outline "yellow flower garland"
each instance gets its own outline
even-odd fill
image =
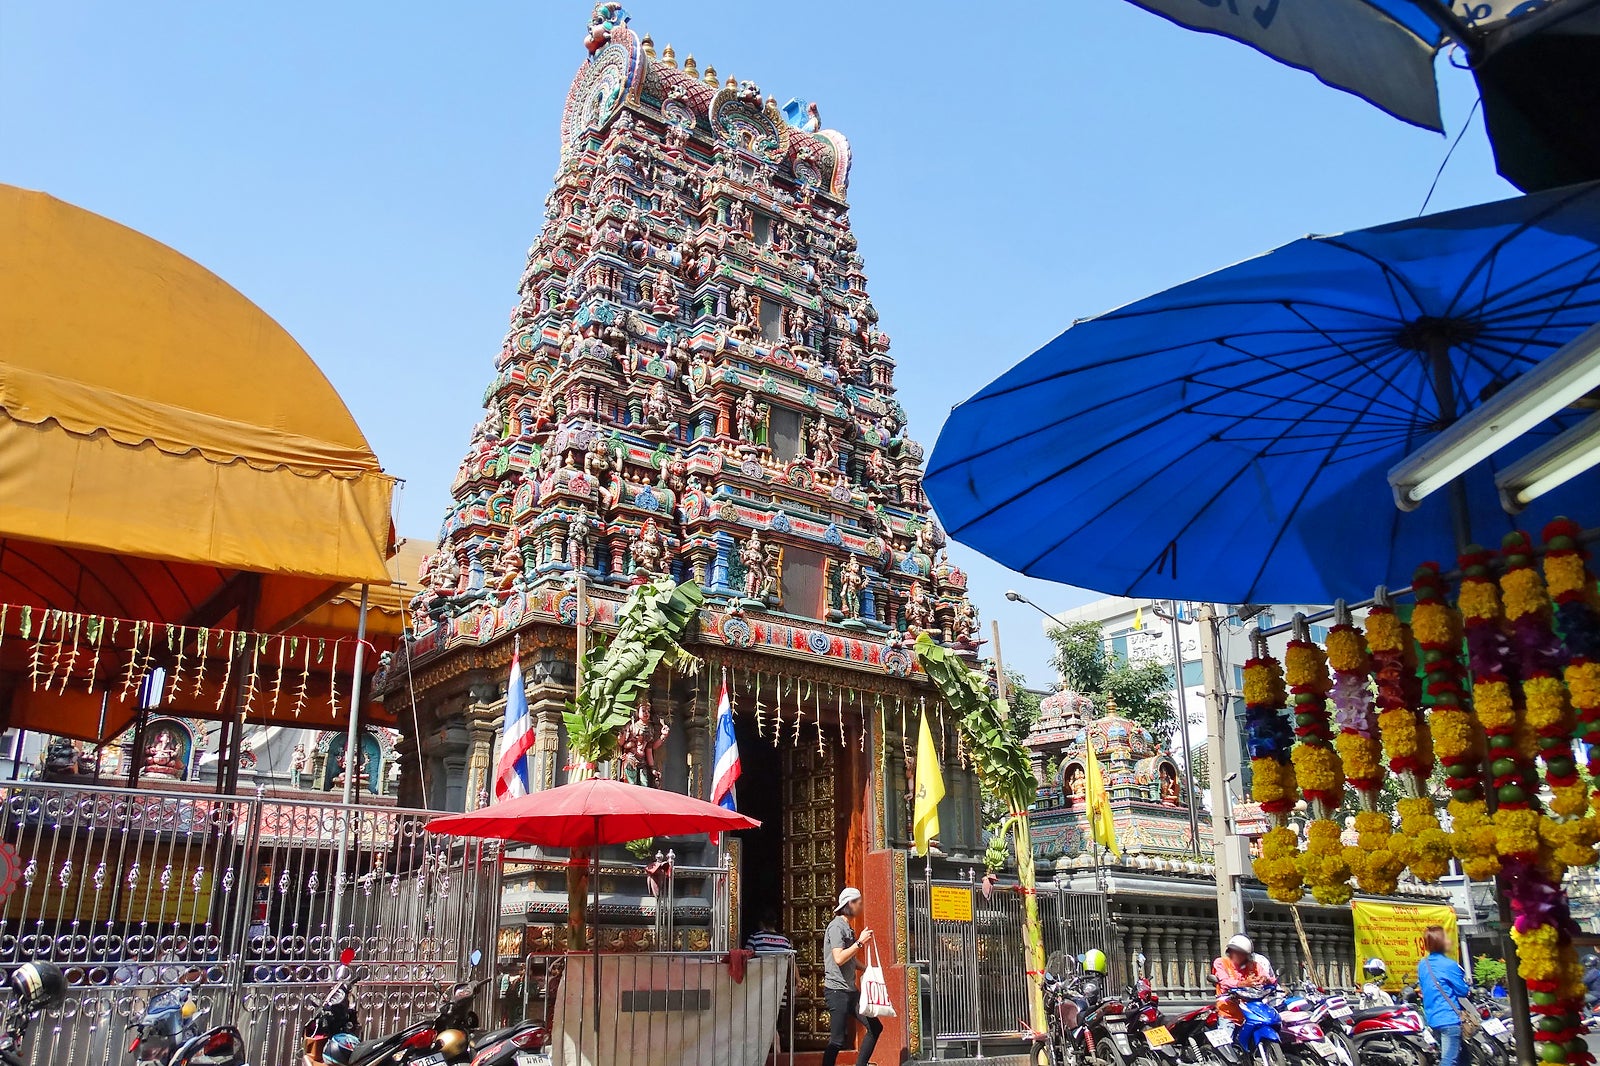
[[[1388,815],[1374,811],[1362,811],[1356,815],[1355,825],[1358,835],[1358,844],[1344,849],[1345,858],[1361,890],[1373,894],[1389,894],[1393,892],[1405,867],[1404,859],[1391,848],[1392,824]]]
[[[1468,877],[1474,880],[1490,880],[1500,871],[1495,829],[1482,801],[1451,801],[1448,805],[1454,831],[1451,835],[1452,849]]]
[[[1400,799],[1398,805],[1401,821],[1401,828],[1408,854],[1408,864],[1413,874],[1425,882],[1435,882],[1448,872],[1451,855],[1449,834],[1442,831],[1430,797]]]
[[[1340,733],[1335,739],[1335,745],[1339,753],[1347,777],[1354,780],[1370,780],[1380,776],[1381,746],[1377,737],[1367,737],[1351,733]]]
[[[1330,630],[1326,646],[1328,662],[1333,671],[1345,673],[1358,672],[1365,672],[1370,669],[1365,640],[1360,632],[1352,627],[1341,627]]]
[[[1298,841],[1293,830],[1280,826],[1268,832],[1262,840],[1262,854],[1253,864],[1254,875],[1267,886],[1269,897],[1276,901],[1290,903],[1298,902],[1302,895],[1302,875],[1298,860]]]
[[[1352,871],[1345,857],[1338,825],[1330,820],[1314,820],[1307,826],[1307,847],[1302,860],[1302,871],[1306,882],[1310,885],[1315,899],[1326,905],[1342,905],[1351,899],[1353,891],[1349,883]]]

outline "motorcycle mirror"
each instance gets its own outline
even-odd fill
[[[349,967],[355,957],[355,951],[353,947],[348,947],[339,955],[339,961],[342,966]]]
[[[482,951],[475,949],[469,955],[470,965],[474,967],[478,966],[483,957]]]

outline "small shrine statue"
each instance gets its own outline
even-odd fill
[[[486,438],[491,444],[496,443],[500,440],[504,431],[504,418],[498,404],[489,404],[483,423],[484,425]]]
[[[760,410],[752,391],[747,390],[737,405],[736,415],[737,421],[736,429],[739,439],[748,443],[756,443],[760,419]]]
[[[742,283],[731,294],[729,298],[729,306],[736,325],[750,326],[750,297],[747,287]]]
[[[366,788],[368,784],[371,759],[369,752],[363,748],[359,748],[357,762],[355,784],[355,788]],[[336,786],[343,786],[348,769],[348,752],[341,752],[338,761],[339,773],[332,783]]]
[[[767,548],[761,541],[758,531],[752,530],[749,538],[740,550],[739,557],[745,571],[745,594],[749,599],[764,600],[774,592],[774,575]]]
[[[309,768],[310,762],[308,752],[303,744],[297,744],[292,751],[289,764],[289,771],[290,787],[300,789],[303,784],[304,775]]]
[[[591,536],[589,511],[585,504],[568,522],[566,544],[566,563],[575,568],[583,568],[588,565],[589,557],[588,549]]]
[[[918,527],[914,538],[915,548],[918,553],[932,559],[937,548],[937,536],[933,523],[930,519]]]
[[[692,399],[698,400],[701,395],[707,388],[711,378],[712,364],[709,354],[703,351],[696,353],[685,382]]]
[[[624,781],[637,785],[660,788],[661,784],[661,772],[655,753],[665,744],[670,732],[670,726],[666,722],[654,723],[648,699],[641,699],[634,717],[624,729],[619,741]]]
[[[657,380],[651,387],[644,401],[643,410],[646,419],[652,426],[664,427],[670,422],[670,406],[668,390],[665,382]]]
[[[499,577],[496,586],[498,591],[509,594],[521,584],[524,574],[524,564],[518,532],[513,528],[506,533],[502,540],[501,549],[497,562]]]
[[[964,647],[972,647],[979,643],[975,640],[978,627],[978,616],[976,607],[968,600],[963,599],[959,602],[953,618],[951,635],[955,643]]]
[[[839,454],[835,432],[825,419],[819,418],[811,426],[809,436],[812,450],[811,454],[814,461],[821,468],[835,468],[838,463]]]
[[[906,632],[913,635],[926,631],[933,620],[933,605],[927,593],[919,581],[914,581],[905,603]]]
[[[175,731],[169,728],[160,728],[153,734],[145,749],[145,760],[142,773],[148,776],[182,780],[185,776],[186,767],[181,743]]]
[[[856,619],[860,617],[861,607],[862,589],[865,583],[865,574],[856,555],[852,553],[840,572],[841,608],[846,619]]]
[[[1068,796],[1082,800],[1086,793],[1086,781],[1084,771],[1080,766],[1074,765],[1069,768],[1066,781]]]
[[[866,473],[868,482],[874,486],[881,487],[887,485],[892,477],[892,471],[881,449],[877,448],[869,448],[866,463]]]
[[[1181,805],[1179,784],[1177,772],[1172,765],[1164,763],[1160,766],[1159,775],[1160,801],[1163,806],[1176,807]]]
[[[646,579],[662,573],[660,567],[664,553],[663,541],[654,518],[648,518],[631,546],[635,576]]]

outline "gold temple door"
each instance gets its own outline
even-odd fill
[[[818,1050],[826,1044],[830,1028],[823,990],[822,938],[833,911],[839,886],[838,786],[835,748],[830,745],[822,751],[801,744],[784,752],[784,927],[797,952],[798,982],[794,1021],[796,1050]]]

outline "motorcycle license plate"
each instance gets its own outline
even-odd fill
[[[410,1066],[443,1066],[446,1060],[444,1053],[440,1052],[416,1060]]]
[[[1212,1029],[1206,1031],[1206,1038],[1210,1045],[1219,1048],[1229,1046],[1232,1042],[1232,1034],[1219,1029]]]
[[[516,1066],[546,1066],[550,1062],[549,1058],[532,1052],[520,1051],[515,1054]]]
[[[1505,1036],[1508,1032],[1508,1028],[1502,1019],[1495,1018],[1490,1018],[1483,1020],[1482,1026],[1485,1031],[1494,1036]]]
[[[1153,1047],[1160,1047],[1173,1043],[1174,1039],[1169,1030],[1164,1026],[1155,1026],[1145,1030],[1145,1036],[1148,1043]]]
[[[1332,1017],[1343,1020],[1349,1018],[1353,1013],[1353,1009],[1348,1006],[1344,1006],[1331,1009],[1329,1013]]]

